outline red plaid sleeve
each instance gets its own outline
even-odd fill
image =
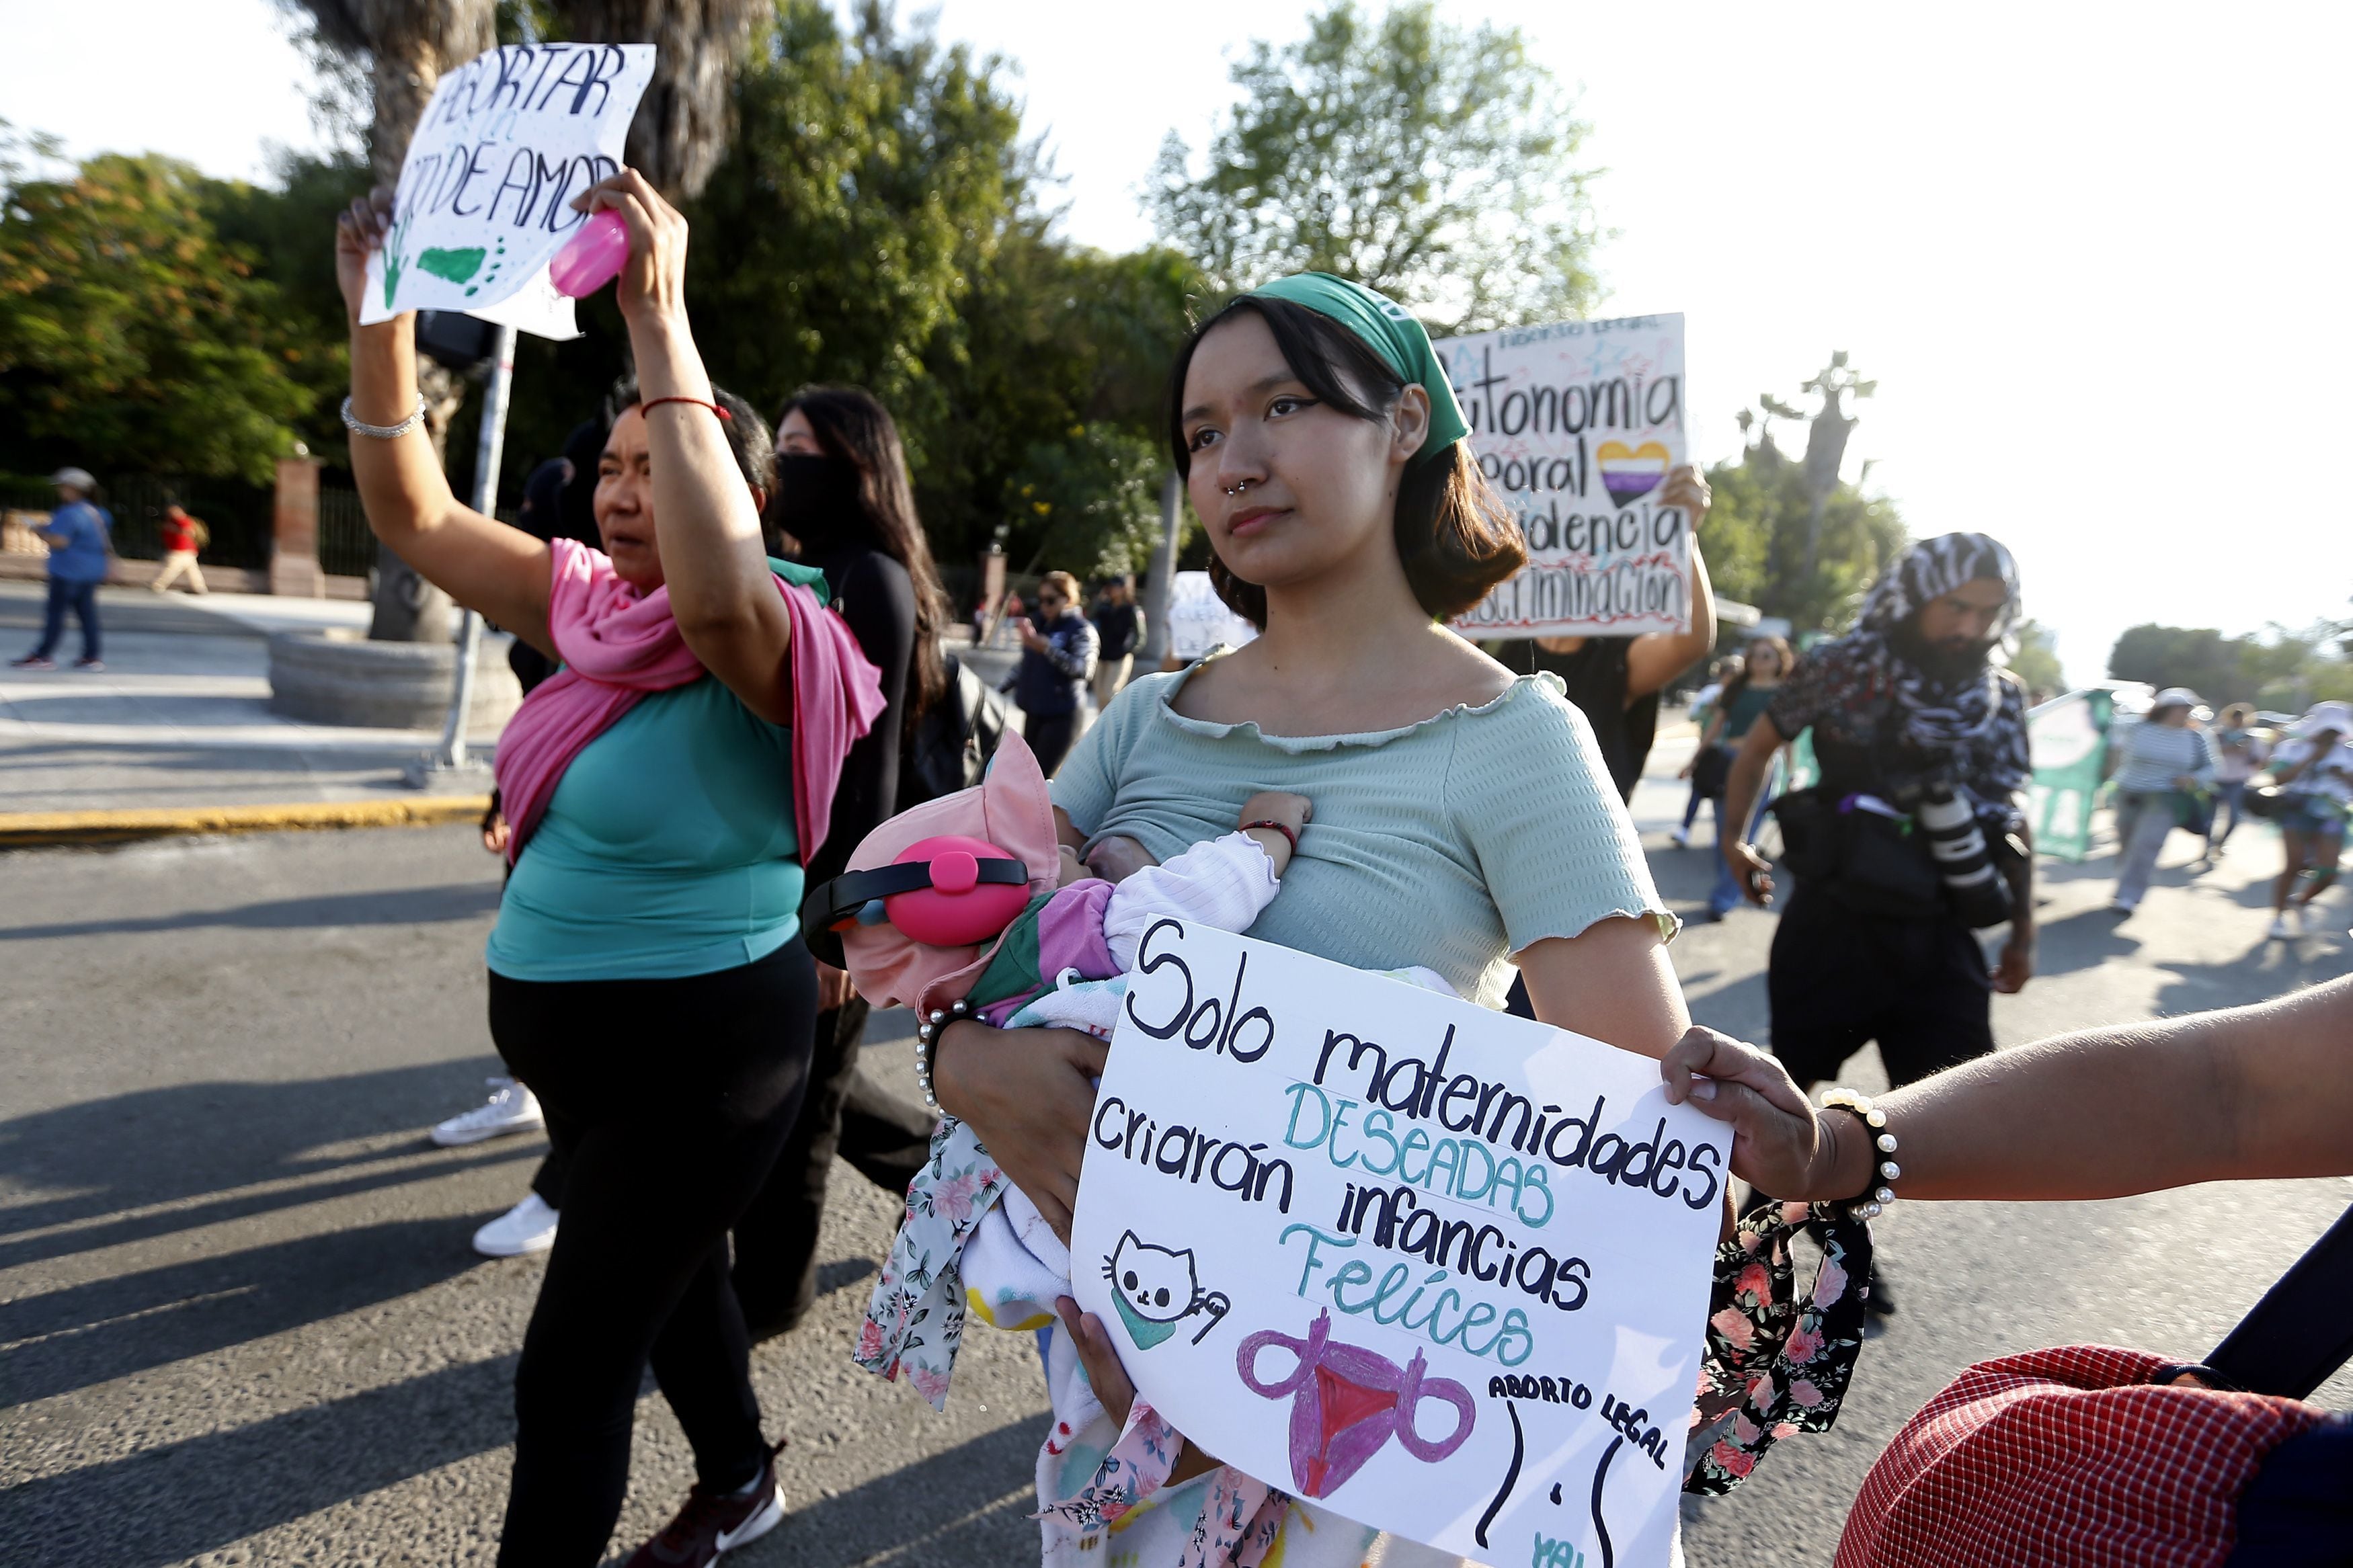
[[[2068,1346],[1972,1365],[1926,1405],[1899,1433],[1864,1482],[1838,1548],[1836,1568],[1963,1568],[1981,1564],[2066,1564],[2073,1568],[2219,1568],[2234,1544],[2237,1498],[2274,1447],[2326,1419],[2326,1411],[2290,1399],[2148,1384],[2165,1359],[2144,1352],[2101,1346]]]

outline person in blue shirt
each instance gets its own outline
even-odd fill
[[[59,468],[49,481],[57,485],[57,510],[49,513],[49,526],[37,531],[49,550],[49,605],[40,624],[40,647],[8,663],[18,670],[54,670],[58,661],[48,658],[66,636],[66,611],[70,610],[82,620],[82,656],[72,663],[76,670],[104,670],[99,660],[99,584],[106,580],[106,533],[115,521],[101,505],[90,505],[90,493],[100,485],[79,468]]]
[[[111,515],[87,500],[95,488],[95,479],[85,470],[67,467],[52,477],[61,500],[47,526],[37,531],[48,547],[47,602],[42,638],[31,654],[11,662],[15,668],[46,669],[57,668],[51,656],[61,640],[69,608],[77,616],[82,633],[82,654],[75,668],[93,671],[103,669],[95,592],[109,569]]]

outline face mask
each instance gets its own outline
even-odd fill
[[[856,466],[846,459],[822,455],[788,453],[777,456],[776,492],[770,504],[770,520],[809,549],[821,549],[844,539],[862,537],[866,531],[860,498],[860,475]]]

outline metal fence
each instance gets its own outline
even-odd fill
[[[376,543],[368,528],[362,501],[353,489],[322,485],[319,495],[317,549],[322,567],[328,575],[366,577],[376,561]]]
[[[236,481],[166,474],[100,474],[96,502],[112,515],[111,542],[116,554],[129,559],[158,559],[162,556],[161,525],[165,508],[175,502],[206,524],[211,539],[201,553],[208,565],[265,570],[270,556],[274,521],[274,493],[269,489]],[[44,479],[0,475],[0,504],[32,510],[51,510],[57,504],[56,490]]]

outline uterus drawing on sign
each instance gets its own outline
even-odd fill
[[[1103,1265],[1103,1277],[1110,1281],[1114,1303],[1129,1336],[1139,1350],[1150,1349],[1172,1336],[1182,1320],[1198,1314],[1206,1319],[1191,1342],[1198,1346],[1230,1310],[1230,1300],[1224,1293],[1199,1289],[1194,1253],[1189,1249],[1178,1251],[1146,1244],[1131,1230],[1125,1232]]]
[[[1331,1315],[1320,1310],[1304,1340],[1266,1330],[1246,1337],[1237,1352],[1239,1376],[1250,1390],[1268,1399],[1293,1398],[1288,1448],[1296,1494],[1316,1500],[1331,1496],[1378,1452],[1393,1434],[1406,1451],[1424,1463],[1438,1463],[1453,1454],[1469,1438],[1475,1421],[1475,1405],[1468,1390],[1452,1379],[1425,1376],[1425,1358],[1419,1350],[1404,1369],[1372,1351],[1330,1340]],[[1425,1399],[1451,1405],[1458,1415],[1454,1429],[1441,1440],[1427,1440],[1417,1430],[1416,1412]],[[1271,1383],[1260,1380],[1256,1363],[1270,1349],[1287,1350],[1298,1359],[1290,1375]]]

